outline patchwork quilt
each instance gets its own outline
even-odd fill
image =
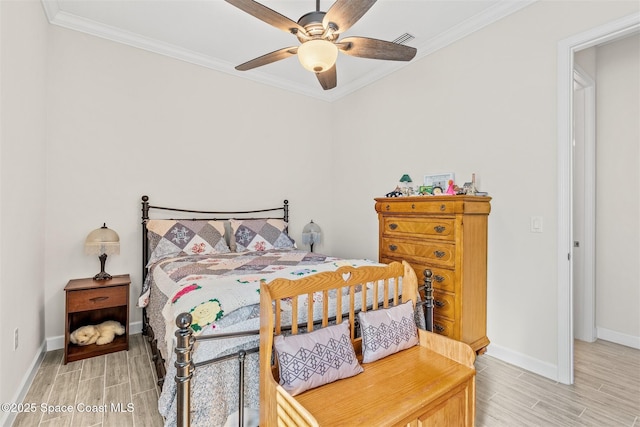
[[[161,312],[165,326],[165,347],[161,350],[167,359],[167,373],[159,403],[160,413],[165,417],[166,425],[175,425],[176,409],[176,385],[172,378],[175,374],[174,334],[176,316],[184,311],[192,314],[192,328],[196,335],[236,332],[259,329],[259,291],[261,282],[269,282],[277,278],[298,278],[324,271],[332,271],[344,265],[360,266],[376,264],[367,260],[344,260],[313,253],[293,249],[258,252],[228,253],[209,255],[189,255],[162,259],[151,266],[138,305],[146,306],[149,300],[149,293],[152,286],[168,298]],[[197,369],[192,394],[192,425],[223,425],[231,413],[237,410],[237,363],[222,363]],[[194,357],[196,362],[232,353],[248,346],[258,346],[259,338],[255,336],[198,342]],[[257,410],[259,398],[258,391],[257,353],[254,361],[249,359],[247,370],[255,370],[254,375],[247,371],[246,405]]]

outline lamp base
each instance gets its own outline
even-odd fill
[[[99,257],[99,258],[101,265],[101,271],[93,277],[93,280],[108,280],[113,279],[111,275],[105,272],[105,265],[107,257],[107,255],[103,253]]]
[[[93,278],[93,280],[108,280],[112,279],[112,276],[109,274],[103,271],[99,272],[101,273],[96,274]]]

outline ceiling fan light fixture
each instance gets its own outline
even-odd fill
[[[299,46],[297,53],[299,61],[304,68],[315,73],[320,73],[328,70],[333,67],[337,59],[338,53],[338,49],[336,45],[329,41],[321,39],[314,39],[306,42]]]

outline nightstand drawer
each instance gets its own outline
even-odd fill
[[[127,305],[127,298],[128,286],[118,286],[116,287],[110,287],[72,291],[67,293],[67,302],[68,312],[73,312],[90,310]]]

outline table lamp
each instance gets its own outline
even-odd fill
[[[313,248],[314,244],[319,243],[321,239],[322,232],[320,227],[315,223],[311,220],[303,229],[302,234],[302,238],[303,244],[307,244],[310,245],[310,251],[313,252]]]
[[[95,280],[108,280],[112,278],[112,276],[105,272],[105,264],[108,255],[119,254],[120,248],[119,237],[116,232],[106,227],[106,222],[103,226],[90,232],[85,241],[85,254],[99,254],[99,258],[101,266],[101,271],[92,278]]]

